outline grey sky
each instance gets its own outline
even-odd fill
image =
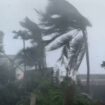
[[[104,14],[105,6],[105,0],[67,0],[70,2],[86,17],[90,20],[93,26],[94,27],[88,28],[89,45],[90,57],[91,69],[91,73],[105,73],[103,69],[100,66],[100,65],[105,58],[105,50],[104,45],[105,41],[105,37],[104,33],[105,29],[105,12]],[[5,34],[4,44],[6,53],[9,54],[16,54],[22,47],[22,41],[20,40],[13,40],[12,38],[13,36],[12,32],[13,30],[17,30],[21,28],[19,24],[19,21],[21,21],[27,16],[34,21],[37,21],[35,12],[33,8],[37,8],[43,10],[44,10],[44,6],[47,4],[46,0],[0,0],[0,30],[2,30]],[[48,55],[48,56],[47,60],[50,65],[54,65],[56,60],[59,55],[59,53],[54,53],[50,52]],[[84,73],[86,69],[85,63],[83,62],[81,67],[80,68],[80,72]]]

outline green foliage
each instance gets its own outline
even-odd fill
[[[53,86],[48,88],[46,89],[48,89],[46,95],[45,93],[40,95],[39,95],[37,103],[39,105],[63,105],[63,99],[64,101],[63,95],[60,88],[58,88]]]
[[[65,101],[66,101],[69,103],[74,103],[71,105],[93,105],[91,100],[90,100],[86,97],[82,96],[78,90],[75,90],[79,87],[76,85],[75,85],[73,81],[69,78],[65,78],[61,83],[55,82],[53,80],[53,74],[52,69],[45,69],[44,72],[36,70],[36,71],[34,70],[30,72],[28,70],[26,77],[27,75],[25,87],[24,86],[24,81],[22,80],[17,82],[13,80],[11,80],[11,78],[9,83],[6,82],[5,85],[3,81],[2,86],[1,88],[0,86],[0,105],[29,105],[30,103],[31,92],[32,94],[33,92],[36,96],[37,100],[36,104],[39,105],[67,105]],[[5,73],[3,73],[1,72],[2,75],[7,74],[6,70],[7,69],[3,69]],[[7,82],[8,79],[9,78],[5,78]],[[0,79],[0,81],[2,81],[2,79]],[[8,77],[7,75],[5,76]],[[68,100],[69,98],[69,102]],[[66,100],[65,99],[66,97]]]
[[[12,67],[10,69],[6,64],[1,66],[0,67],[0,105],[12,105],[16,104],[17,100],[19,99],[18,94],[19,94],[18,91],[17,86],[15,82],[15,73]]]
[[[72,80],[70,79],[68,79],[64,78],[66,79],[57,86],[53,85],[46,85],[46,90],[47,90],[46,92],[42,91],[41,90],[39,95],[38,93],[38,96],[37,105],[94,105],[92,100],[85,96],[81,95],[79,91],[77,90],[78,86],[74,84]]]
[[[82,95],[78,94],[79,95],[75,96],[75,100],[73,104],[74,105],[94,105],[93,102],[93,101]]]

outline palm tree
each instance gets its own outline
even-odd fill
[[[64,0],[49,0],[49,4],[48,5],[45,13],[42,13],[38,11],[35,11],[40,15],[41,19],[41,24],[40,22],[41,27],[43,30],[43,34],[48,36],[49,34],[51,38],[50,40],[47,40],[47,44],[50,46],[49,49],[50,50],[54,50],[59,48],[62,47],[62,54],[60,58],[61,61],[62,59],[63,64],[66,64],[67,76],[72,72],[73,72],[73,74],[77,71],[81,63],[85,53],[86,53],[87,67],[87,86],[89,91],[89,75],[90,71],[89,60],[88,45],[87,38],[87,34],[86,30],[87,26],[91,26],[90,22],[83,16],[82,16],[76,8],[72,5],[66,1]],[[67,61],[66,63],[64,62]]]
[[[105,68],[105,61],[103,61],[101,65],[102,68]]]
[[[19,37],[19,36],[23,38],[21,39],[27,40],[31,40],[32,44],[33,47],[32,47],[25,49],[21,50],[19,54],[18,53],[18,57],[21,56],[22,58],[23,54],[24,51],[25,55],[24,59],[26,59],[26,62],[29,60],[31,59],[31,63],[33,62],[37,69],[42,69],[46,67],[45,53],[44,48],[44,44],[42,38],[41,30],[36,23],[32,22],[29,18],[25,18],[25,21],[24,22],[20,22],[21,26],[24,28],[26,29],[24,30],[20,30],[16,32],[17,31],[14,31],[15,35],[15,38]],[[28,60],[27,59],[28,57]]]
[[[32,22],[28,17],[27,19],[26,17],[25,22],[20,22],[21,26],[22,26],[27,29],[30,33],[30,37],[32,42],[34,42],[34,45],[35,43],[37,47],[36,48],[36,49],[40,56],[39,59],[39,64],[41,65],[42,69],[45,68],[46,68],[46,58],[45,51],[44,47],[45,49],[44,43],[42,39],[42,34],[41,30],[36,23]]]
[[[16,34],[14,37],[16,39],[20,36],[22,40],[23,44],[24,55],[23,56],[26,56],[26,54],[25,54],[26,43],[25,43],[25,40],[28,40],[29,38],[27,31],[24,30],[24,31],[21,31],[21,30],[17,32],[15,31],[12,32]],[[26,62],[25,62],[25,57],[24,57],[24,75],[26,74]],[[24,77],[25,77],[25,76]]]

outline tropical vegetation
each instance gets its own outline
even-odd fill
[[[23,49],[20,50],[12,61],[5,53],[5,51],[3,51],[2,38],[2,36],[0,44],[1,44],[0,49],[1,54],[0,56],[6,56],[11,64],[11,66],[8,66],[5,62],[4,65],[0,65],[0,104],[3,105],[95,105],[99,105],[91,96],[90,98],[89,87],[90,89],[89,80],[90,76],[89,53],[88,48],[87,31],[87,27],[91,27],[91,23],[88,20],[88,19],[81,15],[79,11],[71,4],[65,0],[52,0],[54,1],[49,0],[45,13],[42,12],[35,9],[40,19],[40,23],[38,25],[27,17],[23,21],[19,22],[22,27],[22,29],[13,31],[15,40],[16,39],[21,38],[23,42]],[[51,68],[47,67],[46,60],[46,52],[61,49],[61,54],[59,60],[58,58],[58,62],[62,67],[63,65],[66,73],[61,82],[60,78],[59,69],[56,71],[52,66]],[[83,86],[80,80],[80,82],[76,81],[73,80],[72,76],[76,76],[76,74],[81,64],[83,58],[86,53],[87,73],[87,86]],[[19,66],[24,66],[23,71],[24,75],[22,79],[21,80],[17,80],[16,78],[16,74],[17,68],[22,68]],[[26,41],[30,41],[31,46],[30,47],[26,47]],[[83,88],[86,88],[87,91],[83,91]],[[3,35],[3,32],[0,32],[1,36]],[[104,67],[104,63],[103,62],[102,67]],[[45,38],[45,37],[49,37],[50,38]]]

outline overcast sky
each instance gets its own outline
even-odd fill
[[[90,28],[88,28],[88,35],[89,45],[90,59],[91,69],[91,73],[105,73],[105,69],[104,71],[100,66],[100,65],[105,58],[105,11],[104,13],[105,7],[105,0],[67,0],[71,3],[86,17],[90,20],[93,26]],[[20,40],[15,40],[11,37],[13,37],[12,31],[14,30],[17,30],[21,28],[19,24],[19,21],[22,21],[26,16],[33,20],[33,21],[37,21],[37,17],[33,8],[37,8],[43,10],[47,3],[46,0],[0,0],[0,30],[1,30],[5,33],[4,42],[4,47],[7,54],[16,54],[22,47],[22,41]],[[47,60],[50,65],[54,65],[56,61],[56,59],[59,55],[59,53],[50,53],[47,58]],[[81,66],[79,71],[82,73],[85,73],[86,71],[85,58],[84,61]]]

